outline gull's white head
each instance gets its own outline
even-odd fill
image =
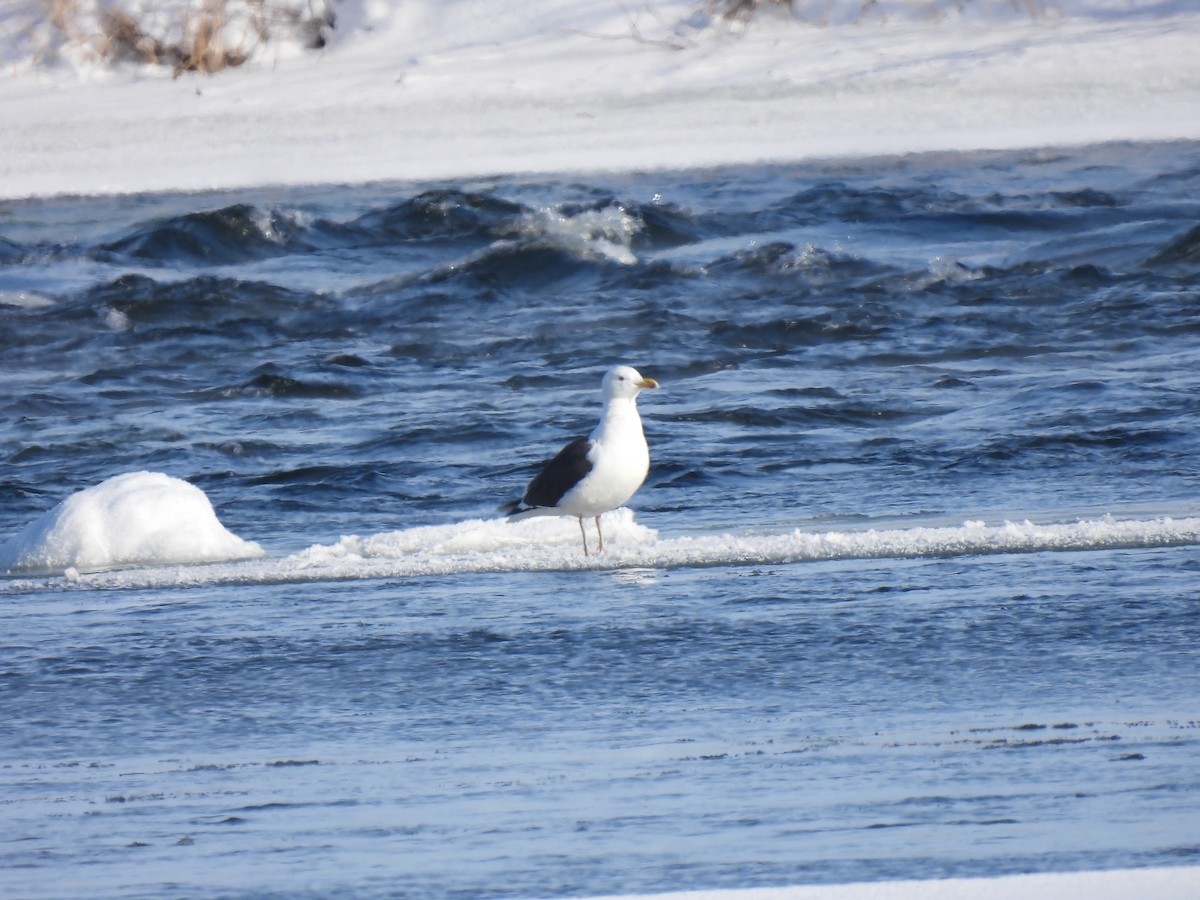
[[[622,365],[613,367],[605,374],[602,385],[602,392],[605,402],[618,398],[634,399],[642,389],[651,389],[659,387],[658,382],[651,378],[645,378],[635,369],[629,366]]]

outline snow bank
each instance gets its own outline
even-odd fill
[[[25,19],[44,12],[33,0],[0,0],[0,53],[9,77],[0,79],[0,121],[6,137],[0,160],[0,197],[455,178],[511,173],[674,168],[833,156],[1074,144],[1111,140],[1200,139],[1200,6],[1188,0],[876,0],[796,0],[791,10],[765,3],[748,23],[714,15],[703,0],[616,3],[609,0],[531,0],[525,3],[348,0],[333,7],[338,17],[324,49],[304,51],[302,38],[280,39],[241,66],[206,76],[131,62],[89,63],[60,48],[54,53],[31,51]],[[189,4],[120,2],[145,17]],[[147,19],[146,32],[165,27]]]
[[[211,562],[244,559],[264,555],[259,545],[239,539],[220,524],[206,495],[194,486],[161,473],[141,472],[119,475],[71,496],[0,546],[0,571],[41,573],[95,570],[121,566]]]

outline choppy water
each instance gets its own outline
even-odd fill
[[[164,471],[202,487],[231,531],[264,545],[263,561],[0,578],[0,887],[13,896],[544,896],[1195,863],[1200,854],[1200,145],[1173,143],[678,172],[0,204],[0,540],[75,491],[125,471]],[[632,513],[613,515],[611,554],[585,562],[571,520],[506,525],[495,518],[544,458],[594,423],[600,371],[620,360],[665,384],[640,400],[654,461]]]

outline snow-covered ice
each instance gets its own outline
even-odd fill
[[[218,522],[207,496],[196,487],[163,474],[142,472],[118,476],[71,496],[0,547],[0,570],[16,574],[63,574],[83,586],[103,588],[159,588],[199,584],[299,582],[391,578],[494,572],[768,565],[847,559],[943,557],[1174,546],[1200,543],[1200,518],[1119,519],[1109,516],[1059,523],[965,521],[956,525],[915,525],[819,531],[799,528],[785,533],[702,533],[665,537],[636,522],[632,510],[623,507],[604,516],[609,550],[601,557],[585,557],[580,553],[576,520],[566,516],[513,523],[500,518],[410,528],[367,536],[347,535],[334,544],[313,546],[288,556],[267,556],[258,544],[232,535]],[[197,570],[177,563],[213,563]],[[22,591],[31,585],[17,580],[9,586]],[[279,539],[282,535],[256,535],[260,540]]]
[[[79,572],[123,566],[213,562],[262,556],[261,548],[230,533],[218,520],[209,499],[200,488],[161,473],[138,472],[119,475],[70,496],[0,546],[0,572],[55,572],[77,577]]]

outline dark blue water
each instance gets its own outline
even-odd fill
[[[842,161],[685,172],[0,203],[0,541],[69,495],[124,471],[160,470],[202,487],[231,531],[264,545],[266,561],[0,579],[0,888],[20,897],[544,896],[1191,864],[1200,859],[1200,440],[1200,144],[1168,144]],[[585,565],[571,520],[525,536],[494,519],[549,454],[594,424],[600,372],[612,362],[630,362],[665,386],[640,398],[652,455],[651,477],[614,528],[612,555]]]

